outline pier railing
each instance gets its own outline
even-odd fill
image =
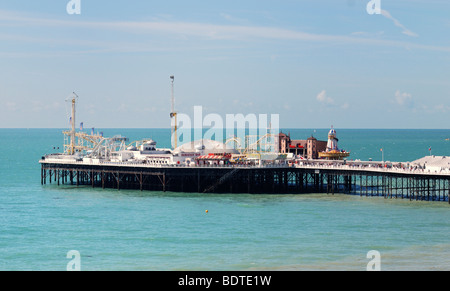
[[[145,168],[156,168],[160,169],[165,168],[241,168],[252,169],[265,168],[269,169],[274,168],[288,168],[328,170],[362,171],[385,173],[412,174],[413,175],[429,175],[450,176],[450,169],[433,170],[425,169],[415,166],[405,167],[407,166],[395,166],[385,167],[377,165],[376,163],[367,165],[332,163],[327,163],[323,161],[312,161],[304,163],[280,163],[256,164],[199,164],[191,163],[190,165],[182,164],[164,164],[154,163],[132,162],[128,161],[124,162],[100,161],[95,163],[91,162],[77,161],[59,160],[53,159],[55,160],[40,160],[41,163],[72,165],[113,166],[122,167]],[[399,164],[407,164],[405,163],[396,163]]]
[[[413,167],[411,168],[400,168],[394,167],[390,168],[378,167],[370,167],[343,165],[320,165],[310,164],[308,165],[295,165],[294,167],[298,168],[315,169],[328,169],[357,171],[361,171],[361,170],[365,171],[385,173],[400,173],[404,174],[425,175],[435,175],[450,176],[450,170],[446,169],[446,170],[435,171]]]

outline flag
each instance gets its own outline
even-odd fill
[[[429,151],[431,151],[431,147],[429,147]]]
[[[380,150],[382,153],[383,149],[383,148],[381,148]]]

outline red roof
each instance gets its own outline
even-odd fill
[[[217,160],[228,159],[225,157],[220,155],[216,155],[211,154],[207,155],[196,157],[196,159],[207,160]]]

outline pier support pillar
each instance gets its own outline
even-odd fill
[[[164,171],[163,176],[163,192],[166,192],[166,175]]]
[[[248,170],[247,185],[247,193],[251,194],[249,193],[253,192],[251,191],[252,187],[252,181],[253,181],[252,176],[253,172],[250,170]]]
[[[200,181],[201,181],[200,178],[200,169],[198,169],[197,172],[197,189],[199,194],[201,192]]]

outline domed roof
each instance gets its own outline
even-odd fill
[[[329,132],[328,135],[331,135],[336,136],[336,132],[335,129],[332,128]]]
[[[182,145],[173,150],[174,153],[187,152],[193,152],[202,150],[206,153],[223,153],[238,154],[239,152],[230,146],[221,142],[216,141],[207,139],[203,139],[201,140],[193,141]]]
[[[151,140],[147,140],[143,143],[150,145],[156,145],[156,142],[154,140],[150,139]]]

